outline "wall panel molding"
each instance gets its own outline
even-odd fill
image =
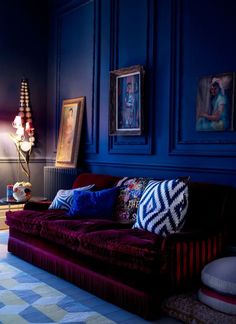
[[[126,154],[151,155],[152,153],[153,140],[152,135],[153,108],[155,104],[154,102],[155,84],[153,72],[155,63],[155,48],[154,39],[156,24],[155,18],[156,10],[156,4],[155,0],[149,0],[145,2],[147,7],[146,16],[144,16],[146,24],[146,54],[144,67],[145,71],[145,102],[144,111],[145,109],[144,118],[145,128],[143,136],[109,136],[108,151],[111,154]],[[110,41],[110,71],[124,67],[125,66],[119,66],[119,41],[120,15],[119,9],[120,5],[120,0],[111,0],[110,23],[111,28]],[[136,62],[132,65],[139,64],[141,62]]]
[[[185,110],[184,112],[182,93],[183,85],[183,76],[184,58],[183,50],[184,46],[191,46],[191,44],[186,44],[186,39],[184,42],[184,32],[186,31],[183,25],[185,6],[184,8],[185,0],[172,1],[171,30],[171,43],[170,60],[171,64],[170,85],[170,103],[169,136],[169,155],[199,156],[232,157],[236,157],[236,139],[235,132],[199,132],[195,134],[183,134],[184,125],[183,118]],[[195,115],[195,110],[193,112]]]
[[[12,158],[0,157],[0,163],[19,163],[19,162],[18,158]],[[46,163],[47,161],[46,157],[44,158],[40,157],[42,158],[30,158],[30,162],[29,162],[30,164],[39,163]]]
[[[190,180],[193,181],[216,182],[224,184],[227,183],[231,183],[234,177],[236,181],[236,170],[234,169],[215,168],[199,167],[190,167],[186,165],[182,165],[154,164],[132,163],[123,163],[95,161],[86,161],[86,166],[94,172],[97,172],[97,167],[102,172],[114,174],[117,174],[116,170],[121,170],[124,175],[129,175],[129,172],[138,176],[150,176],[156,178],[172,177],[183,176],[190,176]],[[95,171],[92,170],[95,168]]]
[[[83,1],[75,0],[67,2],[57,10],[57,27],[56,36],[57,40],[56,67],[56,81],[55,124],[55,137],[54,141],[56,145],[59,132],[61,109],[61,103],[63,99],[61,93],[62,92],[61,85],[61,68],[63,63],[61,60],[63,19],[77,12],[85,6],[91,6],[93,17],[93,37],[92,72],[91,96],[88,96],[91,98],[90,117],[86,114],[88,128],[87,131],[89,135],[89,139],[87,138],[84,146],[87,153],[98,153],[98,129],[99,91],[100,57],[100,33],[101,29],[100,14],[100,9],[101,5],[100,0],[91,0]],[[86,103],[86,107],[88,110],[87,101]]]

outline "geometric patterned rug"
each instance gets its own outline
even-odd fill
[[[0,324],[7,324],[46,323],[51,323],[102,324],[114,324],[115,322],[81,304],[75,300],[67,296],[61,292],[32,276],[6,263],[2,262],[0,264]]]

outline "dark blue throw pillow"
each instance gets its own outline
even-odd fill
[[[114,208],[118,194],[120,188],[114,187],[115,188],[106,189],[98,191],[93,192],[89,191],[74,191],[73,196],[73,202],[71,207],[67,215],[70,216],[79,216],[83,218],[102,218],[111,219],[113,216]]]

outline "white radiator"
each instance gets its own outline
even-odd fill
[[[71,189],[74,181],[77,176],[81,171],[80,169],[72,168],[59,168],[50,166],[46,166],[45,168],[44,166],[44,196],[48,198],[49,200],[53,200],[56,194],[59,189]]]

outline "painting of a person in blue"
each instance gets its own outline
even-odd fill
[[[140,127],[140,120],[139,95],[138,87],[139,81],[139,75],[133,75],[126,78],[122,78],[118,81],[120,81],[120,86],[119,107],[119,111],[118,122],[119,128],[124,129],[136,129]]]
[[[136,110],[136,101],[135,94],[132,88],[132,83],[128,82],[130,83],[127,83],[127,87],[124,99],[124,103],[125,103],[123,111],[123,126],[126,128],[133,128],[137,127],[136,124],[136,120],[135,116]]]
[[[203,106],[203,109],[198,109],[197,122],[196,129],[200,131],[224,131],[229,130],[230,126],[229,113],[230,108],[229,105],[229,97],[227,94],[227,89],[223,87],[226,85],[224,84],[220,78],[212,78],[208,90],[208,104],[205,103],[205,111]]]

